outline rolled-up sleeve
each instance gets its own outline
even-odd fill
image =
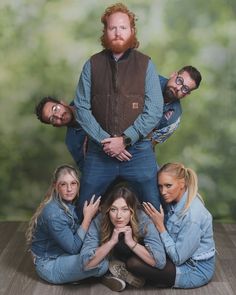
[[[147,216],[141,219],[143,220],[141,224],[144,238],[144,243],[146,248],[153,257],[154,258],[156,263],[155,266],[157,268],[162,269],[165,267],[166,263],[166,254],[164,248],[164,246],[161,240],[159,233],[151,220]]]
[[[161,233],[161,238],[164,245],[167,253],[175,265],[179,265],[183,264],[186,260],[190,258],[199,246],[200,244],[201,229],[199,224],[194,222],[189,222],[183,225],[183,227],[179,229],[178,235],[178,239],[175,241],[167,231]]]
[[[180,118],[178,118],[174,123],[167,125],[164,127],[160,129],[154,130],[154,132],[152,134],[152,140],[158,142],[158,143],[162,143],[166,141],[174,132],[178,127],[180,122]]]
[[[47,220],[48,230],[51,236],[55,241],[66,253],[73,254],[77,254],[79,253],[82,246],[85,235],[85,233],[81,226],[76,232],[73,232],[68,222],[68,218],[67,217],[63,215],[59,218],[58,219],[58,215],[54,214],[50,216],[49,216]]]
[[[86,235],[80,255],[81,255],[81,260],[83,265],[84,271],[92,269],[90,268],[86,268],[86,266],[90,260],[94,257],[96,250],[100,245],[100,216],[99,214],[92,222]],[[108,258],[106,257],[95,267],[92,268],[97,268],[99,273],[103,273],[107,271],[108,269]]]

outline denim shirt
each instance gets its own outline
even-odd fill
[[[71,204],[66,204],[69,208],[69,212],[66,213],[58,201],[54,199],[44,206],[43,210],[38,218],[36,229],[33,237],[31,249],[34,255],[38,257],[45,258],[55,258],[61,255],[66,254],[78,254],[82,246],[83,241],[85,236],[85,232],[82,227],[79,226],[77,216],[75,212],[75,206]]]
[[[132,144],[136,142],[140,139],[146,137],[150,132],[158,123],[161,118],[163,111],[163,98],[160,85],[159,78],[154,66],[153,62],[149,60],[146,76],[145,83],[145,102],[143,111],[137,118],[132,125],[127,128],[123,133],[128,137],[131,138]],[[76,93],[76,97],[74,101],[76,108],[76,119],[88,135],[95,141],[99,144],[103,139],[111,137],[105,130],[103,130],[96,120],[92,113],[91,106],[91,65],[89,59],[85,64],[82,71],[77,88]],[[118,63],[122,58],[117,61]]]
[[[189,208],[183,213],[183,211],[187,198],[187,193],[186,191],[178,203],[167,205],[167,213],[165,223],[167,231],[160,234],[163,244],[168,255],[176,265],[181,265],[190,258],[197,260],[203,260],[214,256],[215,252],[215,245],[213,235],[212,217],[208,210],[205,207],[201,200],[196,196],[191,203]]]
[[[78,125],[78,127],[67,127],[65,142],[68,150],[76,163],[76,164],[81,172],[82,172],[83,168],[84,158],[84,144],[86,136],[86,134],[84,130]]]
[[[152,140],[161,143],[165,142],[173,133],[178,127],[180,122],[180,120],[182,113],[182,109],[181,105],[180,100],[175,100],[175,101],[168,103],[164,103],[163,111],[163,115],[157,126],[154,129],[152,135]],[[162,92],[163,92],[165,87],[168,80],[164,77],[163,76],[159,76]]]
[[[149,252],[155,260],[155,267],[160,268],[158,269],[163,269],[166,263],[166,256],[164,248],[162,243],[160,237],[159,233],[151,220],[143,211],[139,210],[138,214],[139,224],[139,233],[141,237],[143,237],[145,247]],[[102,215],[100,213],[93,221],[90,226],[85,239],[81,252],[81,256],[82,262],[84,266],[94,257],[96,249],[100,246],[100,232]],[[102,269],[108,268],[108,264],[109,254],[95,268]]]

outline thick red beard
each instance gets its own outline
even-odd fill
[[[134,48],[135,40],[134,34],[132,34],[128,40],[125,43],[121,44],[114,43],[113,44],[114,40],[109,40],[105,34],[104,40],[104,44],[106,49],[110,49],[113,53],[122,53],[129,49],[130,48]]]

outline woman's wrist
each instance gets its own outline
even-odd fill
[[[138,243],[139,242],[135,242],[134,244],[130,249],[133,251],[136,247]]]
[[[80,226],[86,231],[87,231],[91,222],[92,221],[87,220],[84,218]]]
[[[133,251],[137,245],[138,243],[138,242],[133,240],[133,241],[128,244],[127,244],[131,251],[132,250]]]
[[[109,240],[107,243],[108,246],[112,249],[117,243],[112,240]]]
[[[161,233],[165,231],[166,231],[166,229],[164,225],[165,224],[158,224],[160,225],[156,226],[159,232]]]

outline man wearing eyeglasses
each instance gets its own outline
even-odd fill
[[[200,73],[194,66],[185,66],[177,72],[172,73],[169,79],[159,75],[159,77],[164,99],[164,104],[163,115],[159,123],[150,135],[154,147],[158,143],[163,143],[172,135],[179,125],[182,112],[180,100],[185,97],[191,94],[191,92],[199,87],[202,78]],[[45,97],[40,101],[36,107],[35,112],[39,120],[43,123],[52,125],[55,127],[60,127],[67,126],[67,131],[65,141],[68,149],[81,172],[82,170],[84,157],[86,150],[86,133],[75,120],[74,109],[74,105],[73,101],[70,105],[51,97]]]
[[[200,72],[194,67],[189,65],[182,68],[177,72],[172,73],[169,79],[160,76],[160,82],[163,94],[164,102],[163,115],[157,126],[154,129],[149,136],[151,138],[154,148],[156,144],[165,142],[173,133],[178,127],[180,122],[182,111],[180,100],[187,96],[191,94],[192,91],[198,88],[201,82],[202,78]]]
[[[86,146],[86,133],[77,122],[75,119],[74,108],[74,104],[73,102],[69,105],[64,102],[49,96],[41,99],[35,108],[35,113],[38,119],[43,123],[51,125],[55,127],[61,127],[66,126],[67,130],[65,140],[66,145],[69,151],[81,172],[83,169],[84,158]]]

